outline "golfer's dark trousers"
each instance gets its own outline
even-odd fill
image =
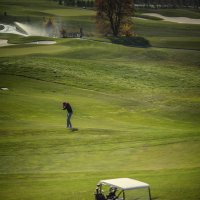
[[[72,115],[72,112],[69,112],[67,115],[67,128],[72,128],[72,125],[70,120]]]

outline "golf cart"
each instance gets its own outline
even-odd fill
[[[97,187],[95,193],[95,200],[130,200],[126,198],[126,191],[134,190],[136,189],[147,188],[148,190],[148,195],[147,199],[151,200],[151,195],[150,188],[149,184],[132,179],[128,178],[116,178],[118,179],[101,180],[97,185]],[[104,194],[103,187],[105,186],[109,186],[109,190],[107,195]]]

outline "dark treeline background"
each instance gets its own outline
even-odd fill
[[[145,8],[154,8],[152,9],[161,8],[192,8],[199,9],[200,7],[200,0],[133,0],[136,8],[138,7]],[[61,5],[70,6],[84,7],[85,8],[87,7],[91,8],[95,7],[95,0],[53,0],[56,1]]]
[[[200,5],[200,0],[134,0],[135,6],[136,7],[154,8],[194,8],[199,9]]]
[[[70,6],[85,7],[85,8],[88,7],[94,7],[95,5],[95,1],[93,0],[54,0],[59,2],[58,3],[61,5]]]

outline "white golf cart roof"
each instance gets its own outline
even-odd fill
[[[150,187],[149,184],[133,179],[127,178],[117,178],[115,179],[102,180],[98,183],[100,184],[118,188],[122,190],[130,190],[142,188],[148,188]]]

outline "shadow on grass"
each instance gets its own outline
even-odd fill
[[[158,197],[153,197],[150,199],[154,200],[158,200],[160,198]]]
[[[72,132],[80,130],[77,128],[72,128],[71,130]]]
[[[158,200],[160,198],[158,197],[151,197],[151,200]],[[135,198],[132,200],[140,200],[142,198]]]
[[[142,37],[135,36],[133,37],[109,37],[110,41],[115,44],[121,44],[127,46],[140,47],[144,48],[151,47],[151,46],[150,42],[146,39]]]

